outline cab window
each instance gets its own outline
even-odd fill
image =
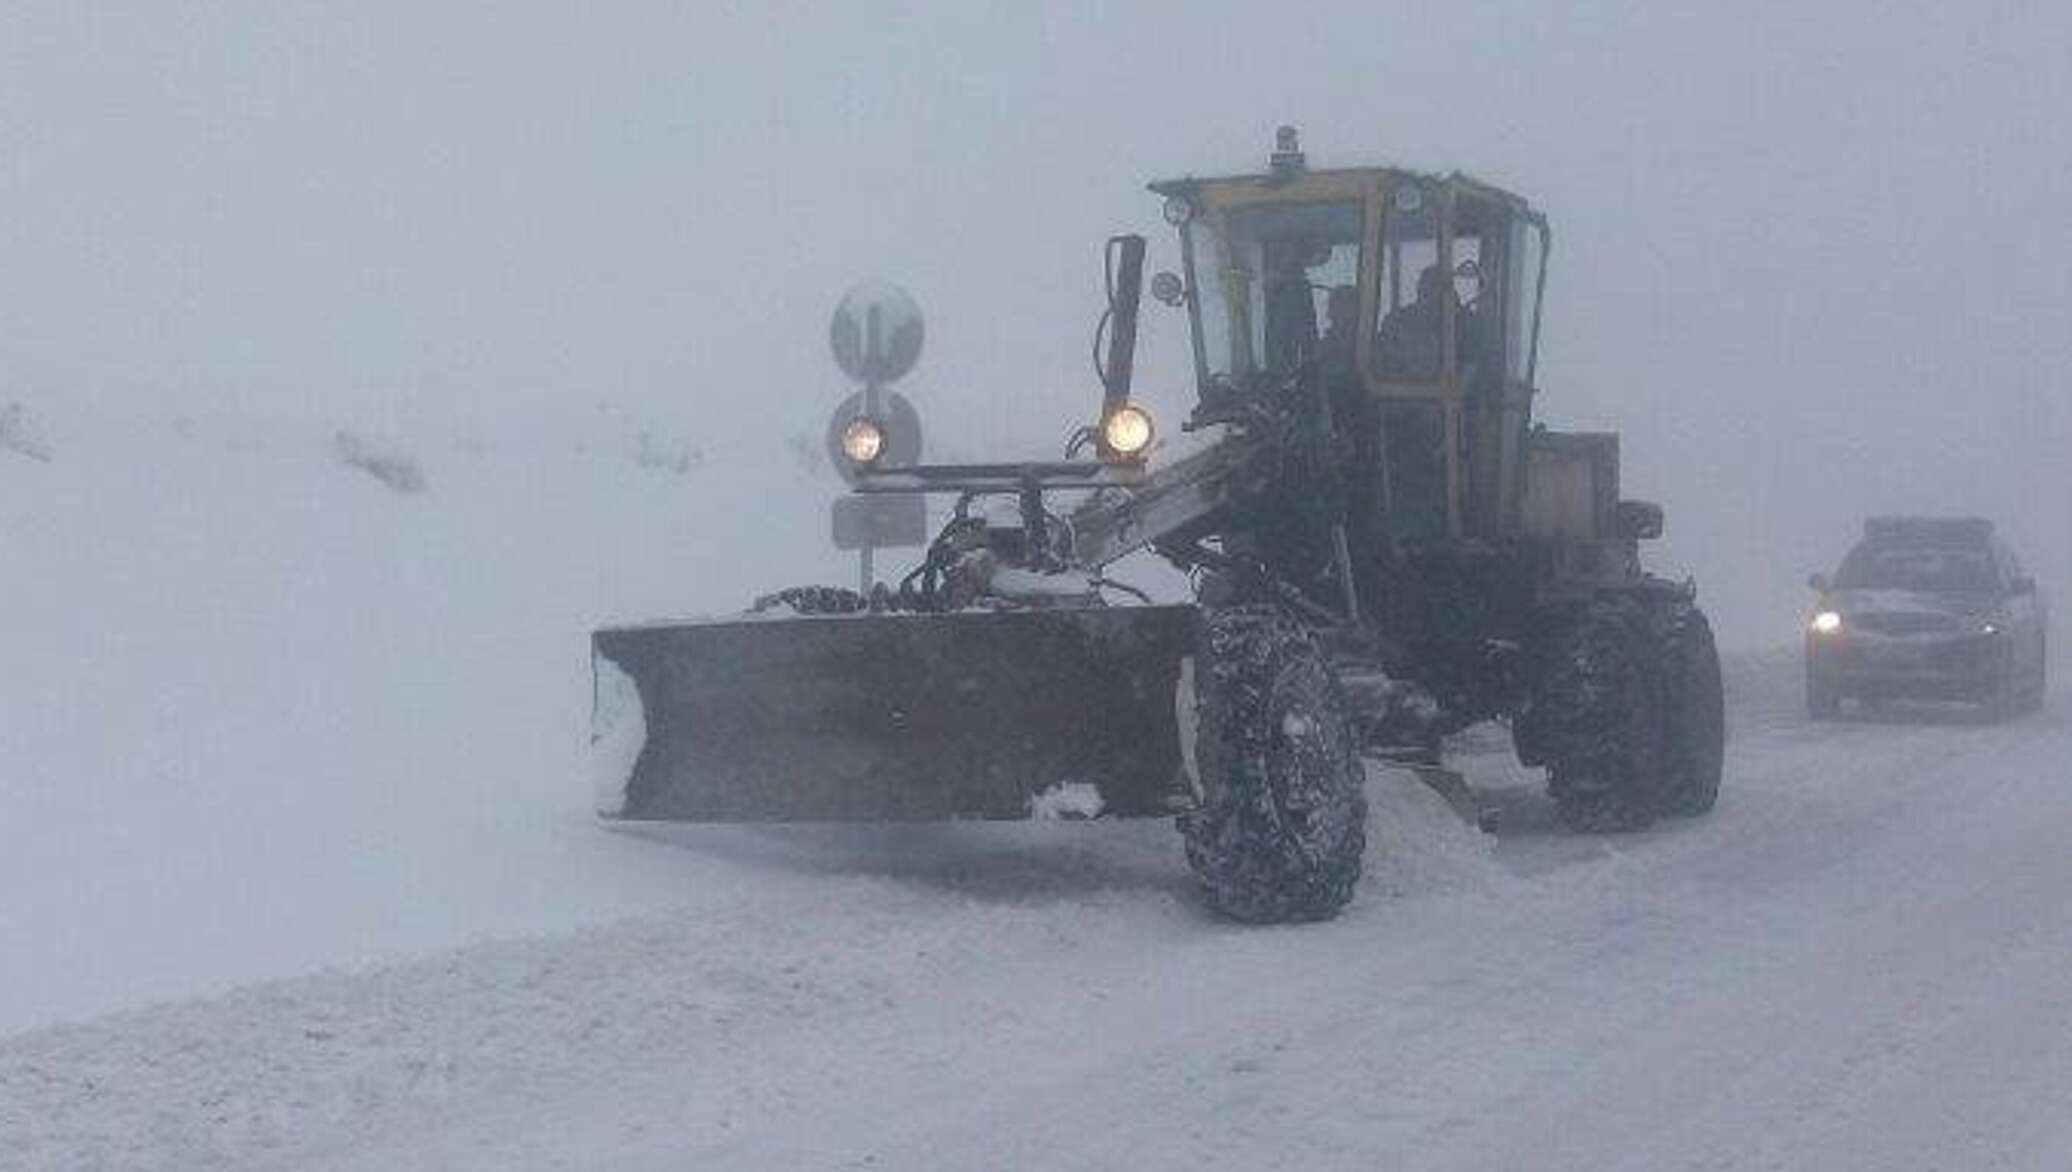
[[[1324,358],[1325,339],[1332,329],[1333,298],[1356,286],[1361,235],[1361,207],[1352,201],[1240,208],[1220,216],[1204,216],[1189,226],[1195,253],[1197,304],[1207,375],[1244,376],[1261,370],[1290,369],[1304,361]]]
[[[1505,208],[1474,198],[1462,198],[1456,203],[1452,239],[1450,282],[1455,326],[1456,366],[1461,387],[1469,393],[1492,390],[1500,384],[1504,373],[1503,324],[1496,276],[1505,266],[1503,226],[1509,221]]]
[[[1509,229],[1509,263],[1505,268],[1502,300],[1506,330],[1504,367],[1507,380],[1530,385],[1534,377],[1538,305],[1546,253],[1545,229],[1539,224],[1521,217],[1512,219]]]
[[[1378,297],[1379,317],[1372,360],[1374,377],[1388,382],[1437,380],[1441,371],[1441,300],[1450,293],[1450,283],[1440,266],[1438,202],[1418,184],[1404,184],[1391,191],[1385,203]]]

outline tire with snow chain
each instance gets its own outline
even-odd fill
[[[1206,612],[1192,680],[1194,693],[1180,702],[1195,706],[1193,767],[1199,789],[1199,806],[1179,819],[1189,861],[1215,911],[1256,924],[1330,919],[1350,900],[1360,872],[1365,842],[1366,805],[1358,741],[1346,701],[1324,652],[1306,627],[1276,605],[1244,605]]]
[[[1687,602],[1679,602],[1667,613],[1663,638],[1666,711],[1662,811],[1670,816],[1690,817],[1709,813],[1716,803],[1723,767],[1724,745],[1724,692],[1715,639],[1704,613]]]
[[[1607,598],[1594,603],[1554,639],[1543,669],[1536,706],[1550,768],[1550,794],[1563,823],[1581,832],[1632,831],[1650,825],[1664,808],[1665,743],[1664,692],[1657,644],[1637,603],[1624,598]]]

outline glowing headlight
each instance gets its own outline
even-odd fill
[[[860,417],[851,421],[841,433],[840,444],[843,454],[851,461],[859,466],[873,464],[884,451],[885,437],[881,426],[875,421],[867,417]]]
[[[1821,611],[1813,616],[1810,626],[1813,631],[1820,634],[1832,634],[1838,632],[1842,627],[1842,617],[1836,611]]]
[[[1991,621],[1985,621],[1980,624],[1978,630],[1981,635],[1991,636],[1998,634],[2000,629],[1998,625]]]
[[[1134,404],[1124,404],[1105,419],[1102,426],[1102,439],[1108,450],[1120,456],[1132,457],[1142,454],[1150,444],[1155,431],[1149,413]]]

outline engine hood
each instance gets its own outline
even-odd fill
[[[1930,593],[1896,589],[1836,589],[1825,596],[1823,607],[1839,612],[1852,626],[1888,634],[1905,634],[1955,632],[1998,617],[2001,610],[1996,599],[1983,595]]]

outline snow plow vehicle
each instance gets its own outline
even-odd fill
[[[1102,404],[1056,462],[887,466],[866,417],[852,425],[856,493],[950,494],[957,504],[917,566],[896,585],[782,590],[739,619],[607,628],[593,634],[594,732],[607,819],[677,821],[943,820],[1174,815],[1209,906],[1241,921],[1327,919],[1349,901],[1361,868],[1366,826],[1364,755],[1441,777],[1441,738],[1482,720],[1507,719],[1521,761],[1546,767],[1559,816],[1579,832],[1630,830],[1714,806],[1723,755],[1722,689],[1712,634],[1691,586],[1645,572],[1638,547],[1663,529],[1659,506],[1620,498],[1617,436],[1552,432],[1532,421],[1548,224],[1524,199],[1466,176],[1389,168],[1311,169],[1286,127],[1263,174],[1152,183],[1177,234],[1182,271],[1152,278],[1152,297],[1188,319],[1196,389],[1186,455],[1156,461],[1150,413],[1130,396],[1145,239],[1118,235],[1107,246],[1108,303],[1094,345]],[[1147,550],[1189,573],[1193,601],[1163,605],[1104,576],[1124,556]]]

